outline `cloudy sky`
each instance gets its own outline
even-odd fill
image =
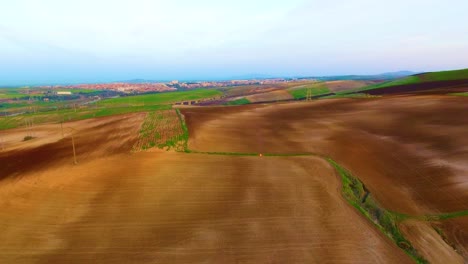
[[[0,2],[0,84],[76,83],[124,80],[138,78],[157,80],[184,79],[208,79],[227,78],[251,74],[262,74],[278,76],[354,74],[368,74],[401,70],[428,71],[464,68],[468,67],[468,0],[291,0],[239,0],[233,1],[205,0],[16,0]]]

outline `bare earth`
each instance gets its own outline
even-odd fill
[[[71,130],[62,138],[59,124],[35,126],[36,140],[21,142],[27,131],[18,129],[0,132],[4,143],[0,152],[0,263],[412,263],[411,259],[342,198],[340,181],[334,169],[319,157],[290,157],[230,156],[165,152],[161,151],[130,153],[146,114],[129,114],[118,116],[68,123],[66,127],[73,127],[79,165],[72,165]],[[411,96],[364,100],[344,99],[284,104],[252,105],[236,107],[187,108],[182,110],[190,130],[189,148],[196,151],[262,153],[297,153],[312,152],[332,157],[358,177],[384,207],[397,212],[419,215],[468,210],[468,139],[465,135],[468,130],[468,123],[459,113],[466,113],[466,98],[445,96]],[[454,263],[465,261],[467,218],[457,218],[437,223],[458,250],[458,254],[426,222],[402,222],[402,230],[419,252],[435,263]]]
[[[249,101],[253,103],[258,102],[264,102],[277,101],[284,100],[293,99],[293,97],[288,91],[284,90],[276,90],[278,91],[274,91],[265,93],[261,93],[253,95],[251,95],[246,97]]]
[[[12,138],[1,157],[2,164],[11,155],[23,156],[32,159],[36,149],[57,151],[58,155],[42,156],[40,160],[47,160],[47,166],[27,166],[24,160],[17,164],[25,167],[17,173],[10,173],[0,181],[0,263],[412,263],[408,256],[342,199],[340,191],[341,185],[335,172],[323,159],[312,157],[250,157],[220,156],[166,152],[128,153],[135,140],[144,115],[137,114],[69,123],[81,128],[75,135],[78,148],[79,165],[72,165],[69,143],[63,142],[54,125],[37,126],[37,131],[56,135],[56,139],[43,144],[31,141],[16,144]],[[11,138],[20,131],[3,131],[3,136]],[[115,151],[126,147],[127,151]]]
[[[297,153],[312,152],[332,157],[360,178],[386,208],[399,212],[417,215],[466,210],[468,206],[468,139],[465,135],[468,130],[468,119],[461,118],[460,113],[466,112],[466,98],[444,96],[422,97],[414,96],[410,97],[367,99],[345,99],[283,104],[220,108],[201,108],[185,109],[184,112],[191,134],[188,148],[200,151],[274,153]]]
[[[421,252],[430,263],[446,263],[457,264],[455,263],[463,264],[464,260],[462,256],[453,250],[453,248],[442,240],[437,232],[429,224],[421,221],[409,220],[403,222],[400,226],[402,231],[406,238],[410,240],[415,248]]]
[[[466,115],[466,99],[452,96],[413,96],[370,99],[345,99],[318,101],[307,103],[284,104],[206,109],[188,109],[184,110],[189,127],[193,131],[189,147],[200,151],[275,153],[299,153],[310,152],[332,157],[358,177],[384,207],[393,211],[413,215],[437,214],[468,210],[468,138],[465,133],[468,129],[468,121],[461,116]],[[442,230],[457,247],[459,254],[467,251],[466,235],[468,228],[468,222],[453,218],[448,225],[443,225]],[[415,240],[420,247],[420,251],[425,252],[431,249],[424,248]],[[445,243],[439,235],[438,242]],[[466,252],[463,258],[468,259]],[[457,235],[452,234],[455,229]]]
[[[333,92],[337,92],[342,91],[364,87],[368,85],[369,85],[376,83],[372,81],[367,81],[347,80],[342,80],[338,81],[330,81],[326,82],[326,86]]]

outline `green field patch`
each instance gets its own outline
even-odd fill
[[[70,108],[64,109],[50,110],[52,111],[23,114],[16,116],[0,117],[0,130],[22,127],[24,124],[24,120],[34,118],[34,124],[68,122],[93,118],[124,114],[142,112],[162,110],[168,110],[173,107],[170,105],[144,105],[146,106],[124,107],[115,107],[111,108],[99,107],[93,108],[91,107],[82,109],[78,108],[76,111]]]
[[[74,94],[98,94],[104,91],[101,90],[85,89],[66,89],[62,90],[60,89],[56,91],[61,91],[70,92]]]
[[[141,127],[138,140],[133,147],[133,151],[147,150],[155,147],[168,150],[173,149],[180,152],[184,151],[186,147],[186,141],[185,132],[179,119],[178,113],[174,110],[163,110],[159,111],[149,112],[146,117]]]
[[[377,84],[371,85],[361,88],[344,91],[339,92],[336,94],[343,94],[356,92],[376,89],[389,87],[393,86],[406,85],[429,82],[459,80],[468,79],[468,69],[464,69],[460,70],[435,72],[426,73],[400,78],[400,79],[388,81]]]
[[[389,81],[384,82],[367,86],[360,88],[347,90],[345,91],[337,92],[337,94],[344,94],[356,92],[360,91],[364,91],[382,88],[401,85],[407,85],[411,84],[420,83],[421,82],[421,78],[417,76],[409,76],[400,79]]]
[[[2,90],[0,90],[0,99],[23,99],[28,98],[32,95],[26,94],[25,94],[17,92],[6,92]]]
[[[232,105],[230,106],[243,105],[249,104],[251,103],[248,99],[244,98],[239,98],[241,99],[237,99],[232,101],[228,101],[225,105]]]
[[[130,113],[163,110],[167,110],[172,108],[172,103],[189,100],[197,100],[221,95],[222,93],[216,90],[202,89],[197,90],[178,92],[154,94],[116,98],[100,101],[95,104],[84,107],[82,106],[76,109],[72,109],[68,102],[45,102],[35,101],[27,104],[18,102],[19,104],[3,103],[0,111],[4,111],[7,113],[11,110],[16,112],[27,111],[27,113],[15,116],[0,117],[0,130],[14,128],[23,126],[24,119],[29,118],[34,118],[35,124],[65,122],[101,117]]]
[[[311,93],[311,96],[316,96],[324,94],[330,93],[330,91],[328,87],[327,87],[325,83],[315,83],[311,84],[294,87],[287,90],[294,98],[295,99],[302,99],[307,97],[308,90],[310,89]]]
[[[325,99],[342,98],[346,98],[363,99],[367,99],[378,98],[382,96],[380,96],[372,95],[364,93],[355,93],[351,94],[338,94],[321,97],[320,99]]]
[[[199,90],[183,91],[162,93],[142,95],[128,96],[103,100],[99,104],[110,107],[113,106],[124,106],[147,105],[153,105],[172,104],[177,102],[204,99],[222,95],[221,91],[210,89],[197,89]]]
[[[442,81],[458,80],[467,79],[468,79],[468,69],[461,69],[463,70],[444,71],[421,74],[420,77],[421,78],[423,82]]]
[[[460,93],[452,93],[448,95],[459,96],[468,97],[468,92],[462,92]]]
[[[399,223],[409,217],[403,214],[398,214],[387,210],[381,207],[362,183],[349,172],[333,160],[327,157],[327,160],[336,170],[340,176],[342,181],[342,193],[344,198],[354,207],[370,220],[398,246],[402,249],[418,263],[428,263],[402,234],[399,228]]]

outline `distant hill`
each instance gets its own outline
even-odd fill
[[[421,73],[405,77],[368,86],[355,90],[349,90],[344,93],[356,93],[363,92],[371,94],[402,93],[429,90],[444,89],[448,88],[456,90],[463,90],[465,89],[458,86],[468,86],[468,69],[463,69],[461,70],[445,71]]]
[[[399,78],[408,76],[417,74],[416,72],[408,71],[396,71],[398,72],[393,72],[383,73],[376,76],[383,76],[395,78]]]
[[[328,81],[349,80],[381,80],[383,81],[388,80],[392,80],[412,75],[416,74],[415,72],[407,71],[398,71],[396,72],[391,72],[373,75],[345,75],[329,76],[311,77],[309,78],[314,78],[323,81]]]

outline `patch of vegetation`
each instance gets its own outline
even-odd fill
[[[390,81],[388,81],[384,82],[367,86],[360,88],[347,90],[345,91],[337,92],[337,94],[344,94],[356,92],[360,91],[364,91],[382,88],[393,86],[402,85],[406,85],[411,84],[420,83],[421,81],[420,77],[416,76],[410,76],[399,79]]]
[[[376,89],[394,86],[402,85],[406,85],[419,83],[441,81],[446,81],[457,80],[468,79],[468,69],[461,69],[463,70],[446,71],[425,73],[406,77],[395,80],[385,82],[377,84],[371,85],[361,88],[338,92],[338,94],[343,94],[356,92]]]
[[[163,111],[157,111],[148,113],[141,127],[138,141],[133,148],[134,151],[145,150],[155,147],[168,150],[173,149],[177,151],[183,151],[185,147],[185,142],[186,142],[182,126],[177,113],[173,110],[165,110]]]
[[[183,133],[181,138],[184,142],[183,149],[184,152],[190,152],[188,148],[189,133],[188,128],[186,124],[184,116],[181,113],[179,109],[177,109],[175,110],[179,119],[179,121],[181,125]]]
[[[65,91],[70,92],[74,94],[98,94],[102,92],[102,90],[85,89],[84,89],[72,88],[74,89],[70,89],[60,90],[61,91]]]
[[[444,71],[436,72],[426,73],[419,75],[421,79],[425,82],[438,81],[448,81],[453,80],[468,79],[468,69],[461,69],[463,70]]]
[[[250,104],[251,102],[246,98],[241,98],[236,100],[230,101],[229,101],[224,105],[232,105],[230,106],[243,105]]]
[[[433,228],[444,241],[444,242],[457,252],[460,250],[458,249],[457,249],[456,245],[450,241],[442,230],[436,226],[432,225]]]
[[[33,139],[35,138],[29,135],[27,136],[25,136],[23,140],[24,141],[28,141]]]
[[[316,96],[324,94],[330,93],[330,91],[328,87],[327,87],[325,83],[313,83],[315,84],[304,85],[292,88],[287,91],[295,98],[293,99],[302,99],[307,97],[307,93],[310,88],[312,94],[312,96]]]
[[[99,107],[95,108],[91,107],[84,109],[77,109],[77,112],[73,109],[58,109],[46,112],[31,113],[23,114],[16,116],[0,117],[0,130],[10,129],[22,126],[25,119],[32,117],[35,119],[35,124],[52,123],[58,123],[62,121],[66,122],[101,117],[124,114],[131,113],[164,110],[168,110],[173,107],[170,105],[144,105],[146,106],[122,107],[112,107],[114,108]]]
[[[432,215],[424,216],[424,220],[431,221],[445,220],[459,217],[468,216],[468,210],[464,210],[464,211],[453,212],[449,213],[445,213],[436,215]]]
[[[322,97],[319,99],[324,99],[343,98],[347,98],[364,99],[369,99],[381,97],[382,96],[371,95],[364,93],[354,93],[352,94],[338,94]]]
[[[101,105],[109,107],[116,106],[132,106],[155,105],[166,105],[171,104],[182,101],[197,100],[209,98],[222,95],[220,91],[212,89],[196,89],[198,90],[183,91],[171,92],[152,94],[142,95],[128,96],[109,99],[103,100],[100,103]]]
[[[398,225],[402,220],[407,219],[405,215],[394,213],[382,208],[378,204],[373,198],[370,193],[361,182],[333,160],[328,158],[327,160],[336,170],[341,177],[342,181],[342,189],[343,197],[354,207],[369,219],[383,232],[391,239],[402,249],[418,263],[428,263],[417,251],[403,235],[399,229]]]
[[[463,92],[459,93],[452,93],[449,95],[459,96],[468,97],[468,92]]]

